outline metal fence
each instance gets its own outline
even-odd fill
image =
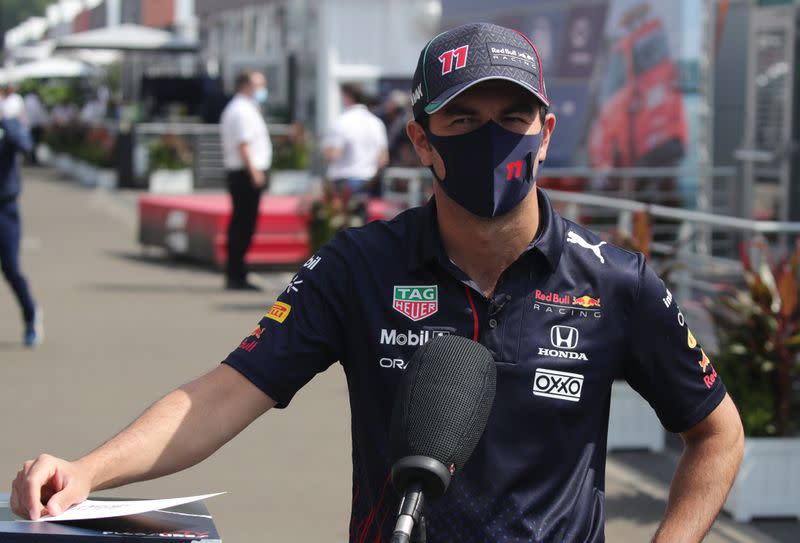
[[[685,174],[685,170],[646,168],[595,171],[576,169],[546,169],[542,178],[555,179],[570,190],[547,189],[548,195],[564,217],[603,233],[631,234],[634,213],[645,212],[652,218],[654,238],[652,249],[655,259],[669,257],[679,264],[670,278],[676,286],[678,299],[690,299],[690,293],[713,290],[713,281],[741,278],[742,269],[738,259],[738,245],[757,236],[764,236],[775,246],[787,248],[790,239],[800,234],[800,222],[782,222],[743,219],[728,214],[686,209],[658,202],[676,201],[675,194],[653,189],[654,180]],[[431,186],[432,173],[426,168],[387,168],[383,180],[385,198],[410,205],[418,205],[426,199]],[[715,208],[732,209],[736,205],[731,200],[737,171],[733,168],[717,168],[712,171],[717,197]],[[591,183],[590,178],[596,180],[609,179],[625,180],[620,185]]]
[[[167,135],[179,136],[185,141],[192,155],[191,167],[195,189],[218,188],[224,186],[225,177],[219,124],[185,123],[139,123],[134,126],[134,174],[136,186],[147,186],[148,164],[148,149],[153,142]],[[290,137],[290,126],[285,124],[269,124],[269,132],[273,139]]]

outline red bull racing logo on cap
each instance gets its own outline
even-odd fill
[[[393,301],[393,308],[413,321],[418,321],[428,317],[434,314],[438,311],[438,285],[432,285],[430,286],[394,286]]]

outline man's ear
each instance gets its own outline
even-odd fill
[[[433,149],[422,125],[417,121],[412,119],[407,124],[406,128],[407,134],[423,166],[431,166]]]
[[[556,125],[556,118],[554,114],[548,113],[545,118],[543,125],[543,139],[536,158],[537,161],[540,165],[546,159],[547,151],[553,131]]]

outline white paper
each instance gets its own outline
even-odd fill
[[[214,497],[225,493],[224,492],[196,496],[166,499],[125,501],[109,500],[87,500],[70,508],[56,516],[44,516],[32,522],[59,521],[69,521],[116,517],[137,514],[169,508]]]

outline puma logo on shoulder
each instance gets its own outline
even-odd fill
[[[597,244],[591,244],[587,242],[584,238],[577,234],[571,231],[569,231],[567,235],[567,242],[579,245],[579,246],[592,251],[598,258],[600,262],[604,264],[605,260],[600,251],[600,247],[607,243],[603,241]]]

